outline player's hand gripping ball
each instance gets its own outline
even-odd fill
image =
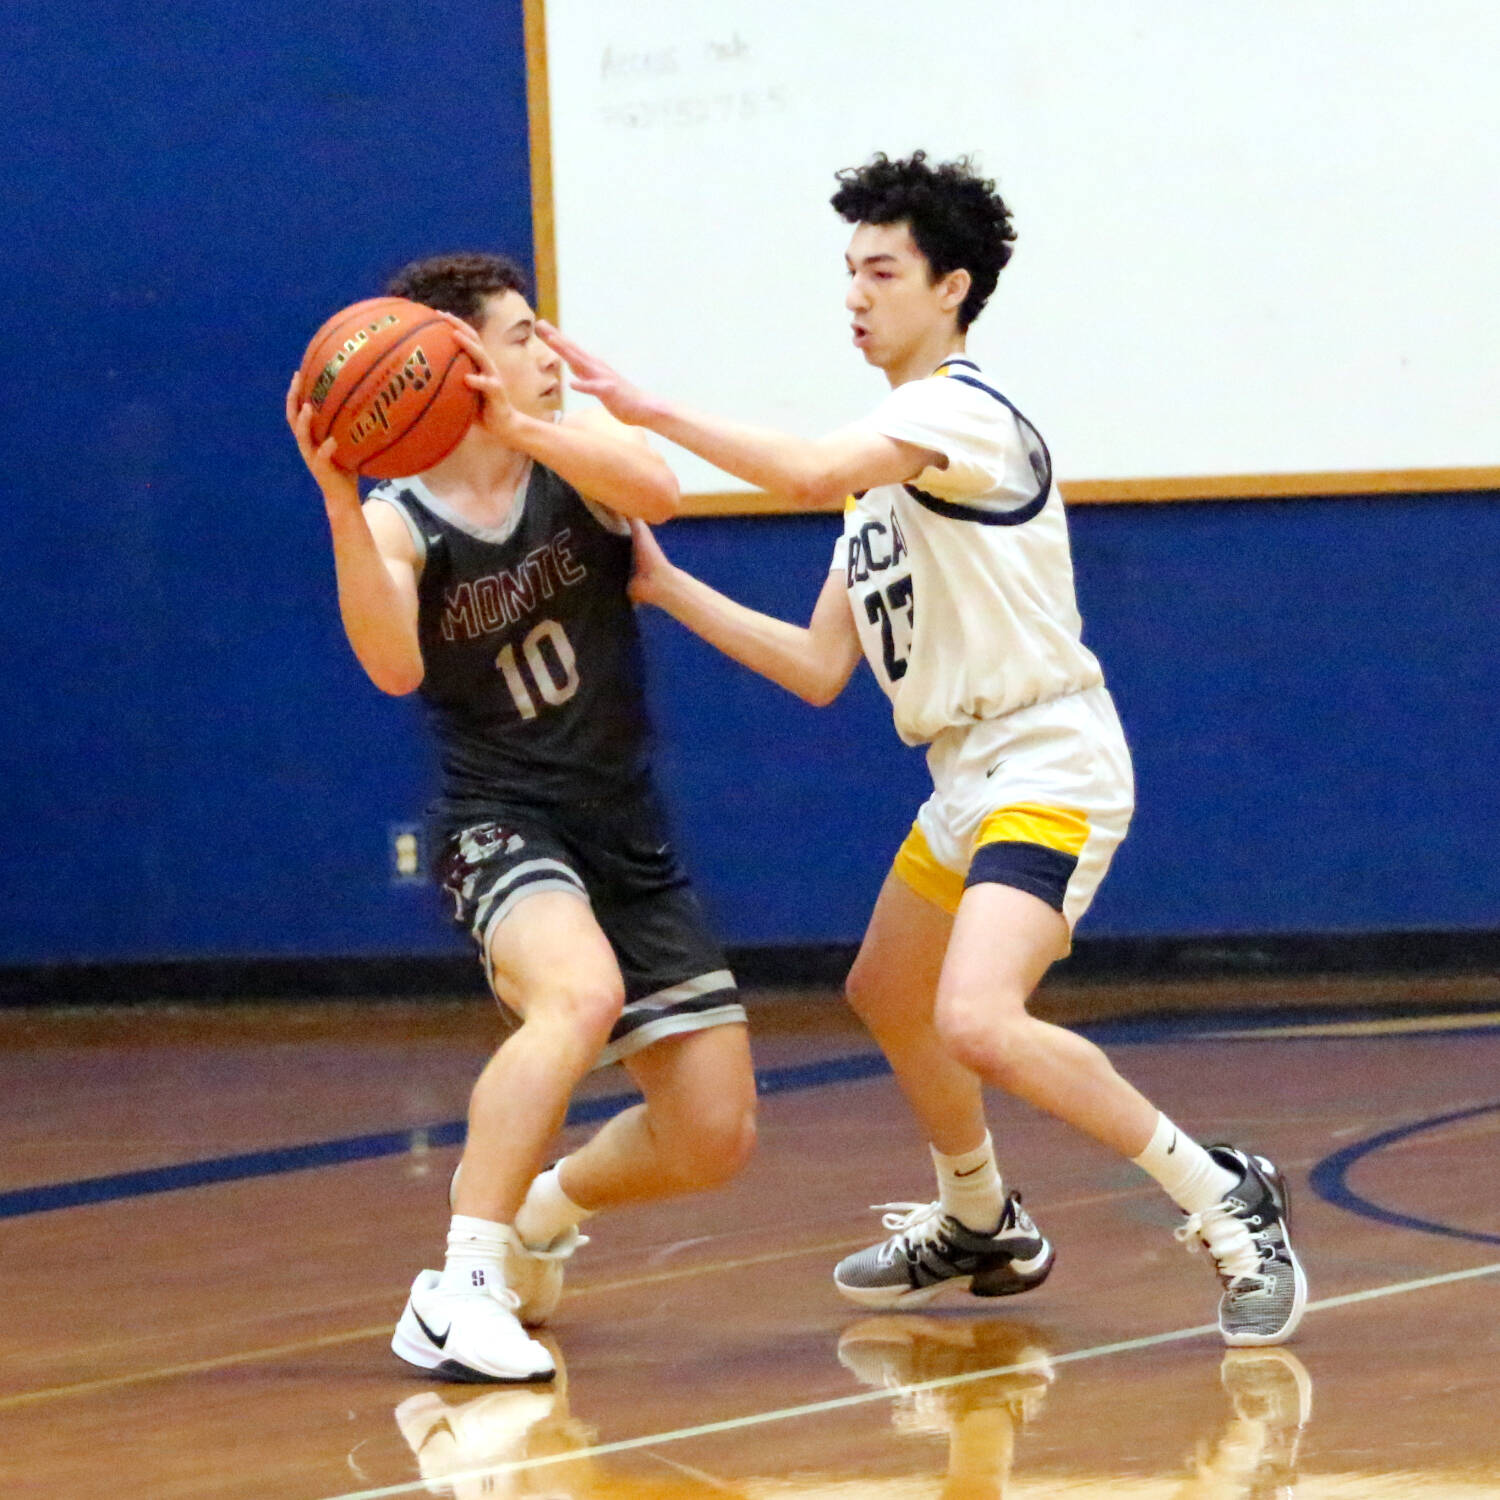
[[[436,464],[456,447],[480,411],[481,397],[463,378],[478,371],[473,359],[459,343],[450,325],[434,310],[405,298],[381,297],[354,304],[329,319],[312,338],[301,364],[301,396],[312,405],[311,439],[316,448],[332,434],[336,443],[334,462],[343,469],[376,478],[395,478],[417,474]]]

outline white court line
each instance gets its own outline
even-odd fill
[[[1035,1362],[1025,1362],[971,1371],[909,1385],[866,1391],[847,1396],[601,1444],[568,1452],[491,1466],[442,1476],[444,1484],[452,1485],[543,1468],[554,1464],[604,1456],[864,1406],[912,1393],[948,1388],[1032,1368]],[[1309,1302],[1306,1311],[1311,1313],[1461,1282],[1500,1272],[1500,1261],[1482,1266],[1388,1285]],[[1206,1324],[1049,1356],[1051,1366],[1080,1362],[1218,1334],[1217,1324]],[[328,1496],[324,1500],[386,1500],[427,1490],[424,1479],[401,1484]]]
[[[389,1337],[391,1324],[384,1322],[358,1329],[308,1338],[233,1354],[0,1396],[0,1412],[51,1400],[88,1395],[165,1380],[174,1379],[368,1339]],[[570,1287],[569,1299],[592,1294],[604,1294],[730,1271],[812,1255],[846,1251],[868,1243],[868,1234],[857,1237],[653,1272]],[[1048,1203],[1047,1214],[1156,1193],[1156,1186],[1149,1182],[1140,1186],[1080,1196]],[[1310,1164],[1300,1161],[1282,1164],[1300,1167]]]

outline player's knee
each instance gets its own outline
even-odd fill
[[[756,1114],[753,1096],[746,1099],[723,1098],[706,1101],[689,1116],[676,1121],[658,1134],[671,1173],[682,1191],[696,1191],[720,1186],[735,1177],[749,1161],[756,1145]]]
[[[598,1050],[603,1048],[621,1014],[625,998],[623,985],[616,980],[602,980],[586,985],[581,985],[567,997],[566,1011],[580,1035],[586,1036],[591,1046]]]
[[[1030,1019],[1019,1006],[997,1005],[994,995],[959,995],[944,997],[938,1004],[936,1019],[938,1035],[944,1050],[956,1061],[995,1086],[1009,1090],[1026,1073],[1031,1055]]]
[[[855,1014],[873,1030],[879,1027],[885,1015],[888,987],[881,984],[873,966],[857,960],[845,981],[844,989],[846,1000]]]
[[[757,1141],[757,1119],[755,1103],[753,1097],[728,1114],[720,1129],[714,1153],[718,1163],[716,1181],[726,1181],[735,1176],[747,1165],[754,1152]]]
[[[756,1139],[756,1122],[753,1104],[718,1109],[706,1122],[698,1138],[695,1151],[697,1184],[702,1187],[717,1187],[735,1177],[748,1162],[754,1150]]]
[[[582,1047],[596,1053],[604,1047],[622,1011],[625,997],[623,985],[618,976],[557,976],[525,999],[523,1012],[526,1022],[566,1032]]]
[[[845,999],[857,1016],[864,1017],[868,994],[867,985],[863,971],[856,965],[847,975],[844,986]]]

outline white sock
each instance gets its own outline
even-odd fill
[[[1235,1174],[1218,1165],[1202,1146],[1177,1128],[1164,1114],[1158,1113],[1156,1128],[1145,1150],[1132,1160],[1159,1183],[1185,1213],[1200,1213],[1220,1202],[1237,1185],[1238,1179]]]
[[[560,1168],[564,1164],[560,1161],[534,1178],[516,1218],[516,1229],[524,1244],[535,1250],[545,1249],[562,1235],[593,1215],[593,1211],[582,1208],[568,1197],[560,1184]]]
[[[504,1286],[505,1226],[496,1222],[456,1214],[451,1217],[447,1243],[447,1251],[441,1284],[444,1291],[455,1293],[473,1293],[498,1285]]]
[[[1239,1183],[1238,1175],[1218,1165],[1203,1147],[1181,1132],[1165,1115],[1159,1113],[1156,1128],[1146,1150],[1133,1161],[1160,1183],[1185,1214],[1202,1214],[1222,1201]],[[1219,1265],[1231,1274],[1249,1274],[1260,1264],[1247,1226],[1237,1218],[1216,1215],[1203,1225],[1202,1236]]]
[[[959,1155],[947,1156],[930,1146],[939,1185],[940,1199],[943,1211],[969,1228],[981,1233],[992,1233],[998,1226],[1004,1202],[1003,1185],[996,1161],[991,1134],[986,1131],[983,1141],[973,1149]]]

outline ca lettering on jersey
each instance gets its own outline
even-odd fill
[[[893,508],[886,522],[873,518],[865,521],[857,532],[850,534],[847,562],[847,585],[852,588],[855,584],[869,581],[872,576],[900,565],[909,549]]]
[[[517,568],[501,570],[461,584],[444,593],[441,630],[444,641],[457,639],[472,640],[523,620],[563,588],[576,586],[588,577],[587,569],[577,562],[571,546],[571,529],[564,529],[529,554]]]
[[[909,549],[893,507],[885,520],[868,518],[848,536],[847,585],[853,597],[857,595],[856,614],[878,630],[880,663],[886,682],[893,684],[905,676],[914,618],[913,582],[909,568],[901,566],[908,557]],[[867,652],[873,651],[873,645],[867,642]]]

